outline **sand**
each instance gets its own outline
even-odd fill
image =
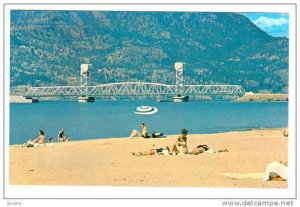
[[[173,144],[178,136],[170,136],[166,138],[152,139],[135,139],[119,138],[78,141],[72,141],[64,143],[55,143],[51,146],[32,148],[21,148],[15,145],[10,145],[9,172],[9,183],[19,185],[70,185],[117,186],[145,186],[168,187],[230,187],[253,188],[287,188],[287,181],[265,181],[248,175],[252,173],[258,175],[264,172],[267,164],[273,161],[288,161],[288,138],[283,136],[282,129],[269,129],[267,130],[255,130],[240,132],[233,132],[210,134],[198,134],[188,135],[188,146],[190,150],[200,144],[205,144],[216,149],[226,149],[230,152],[224,152],[212,154],[188,155],[175,156],[159,155],[137,157],[132,155],[131,152],[138,152]],[[230,174],[245,174],[244,179],[236,179],[224,176]]]

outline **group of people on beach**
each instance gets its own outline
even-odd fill
[[[188,154],[195,155],[203,153],[207,151],[211,151],[212,153],[217,152],[228,152],[228,149],[215,151],[214,149],[210,149],[207,145],[199,145],[189,152],[188,150],[187,143],[187,138],[188,130],[184,129],[181,130],[181,135],[178,137],[176,142],[171,147],[167,146],[164,148],[160,148],[150,149],[149,151],[141,152],[132,152],[132,155],[136,156],[153,155],[181,155]],[[142,131],[140,132],[134,129],[129,137],[131,139],[135,137],[140,138],[147,138],[151,137],[148,134],[148,129],[145,123],[141,123],[140,127],[141,127]]]
[[[188,151],[187,142],[187,138],[188,130],[182,129],[180,135],[175,142],[171,147],[167,146],[163,148],[157,148],[151,149],[147,151],[141,152],[132,152],[133,156],[160,155],[185,155],[187,154],[192,155],[196,155],[204,153],[229,152],[227,149],[221,150],[216,150],[207,146],[206,144],[199,145],[194,148],[190,151]],[[287,162],[276,162],[276,161],[268,164],[266,168],[265,176],[264,176],[263,180],[268,181],[268,180],[283,181],[287,180],[288,173]],[[30,139],[24,144],[21,146],[32,147],[42,146],[45,142],[46,138],[45,134],[43,130],[38,130],[39,136],[34,139]],[[150,138],[148,133],[148,129],[145,123],[141,123],[140,126],[142,130],[140,131],[134,129],[129,137],[131,139],[135,137],[140,138]],[[65,133],[63,128],[57,133],[57,142],[64,142],[69,141],[69,137]],[[283,132],[283,135],[287,137],[288,135],[288,131],[286,128]],[[48,142],[54,142],[53,138],[49,138]],[[153,133],[151,137],[154,137]]]
[[[38,133],[38,137],[34,139],[30,139],[22,146],[29,147],[36,147],[40,145],[42,145],[46,142],[46,138],[45,134],[43,130],[39,130]],[[57,137],[57,141],[60,142],[65,142],[70,140],[68,136],[66,135],[64,135],[64,129],[62,129],[58,132]],[[49,138],[48,143],[53,142],[54,142],[54,140],[51,136],[51,138]]]
[[[196,155],[207,152],[207,153],[226,152],[230,152],[226,149],[220,150],[216,150],[205,145],[199,145],[194,148],[189,153],[187,145],[187,137],[188,131],[185,129],[181,129],[181,135],[177,139],[176,143],[171,147],[159,148],[151,149],[147,151],[141,152],[132,152],[133,157],[134,156],[159,155],[183,155],[185,154]],[[263,179],[265,181],[286,181],[288,178],[288,171],[287,162],[276,162],[276,161],[268,164],[266,168],[265,175]],[[145,124],[146,123],[141,123],[142,131],[133,130],[130,136],[130,138],[136,137],[141,138],[148,138],[148,129]],[[287,128],[283,131],[283,135],[286,137],[288,136],[288,132]]]

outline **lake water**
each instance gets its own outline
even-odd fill
[[[270,128],[283,127],[287,126],[288,120],[288,102],[282,102],[255,103],[251,102],[246,103],[224,102],[193,102],[179,103],[167,102],[163,103],[146,100],[144,101],[97,101],[94,103],[81,104],[74,101],[40,102],[36,104],[10,104],[10,144],[18,144],[26,142],[30,138],[34,138],[38,136],[38,130],[43,129],[48,140],[52,136],[56,141],[57,133],[61,128],[65,128],[65,134],[69,136],[72,140],[78,140],[99,138],[122,137],[128,137],[133,129],[140,130],[139,126],[141,122],[145,122],[149,128],[149,132],[157,131],[166,134],[179,134],[182,128],[188,129],[189,133],[211,133],[231,131],[237,131],[258,128]],[[158,108],[158,113],[151,115],[138,115],[134,113],[137,106],[150,105]]]

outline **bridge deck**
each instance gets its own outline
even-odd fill
[[[79,86],[61,86],[39,87],[32,87],[28,90],[24,96],[27,98],[37,97],[69,96],[89,96],[93,97],[114,95],[118,96],[133,95],[141,96],[142,95],[177,95],[178,93],[177,86],[157,83],[135,82],[124,82],[120,83],[116,83],[102,84],[100,85],[83,87]],[[235,85],[183,85],[183,95],[236,95],[241,96],[245,94],[244,90],[241,86]]]

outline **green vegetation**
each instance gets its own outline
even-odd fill
[[[231,13],[135,12],[41,11],[11,11],[11,86],[26,85],[38,86],[61,85],[78,85],[80,63],[90,63],[94,65],[93,76],[95,84],[112,82],[131,81],[148,81],[175,84],[174,62],[185,61],[185,80],[187,84],[235,84],[242,85],[246,91],[258,92],[260,90],[266,90],[275,93],[287,93],[288,87],[288,39],[271,37],[242,15]]]

